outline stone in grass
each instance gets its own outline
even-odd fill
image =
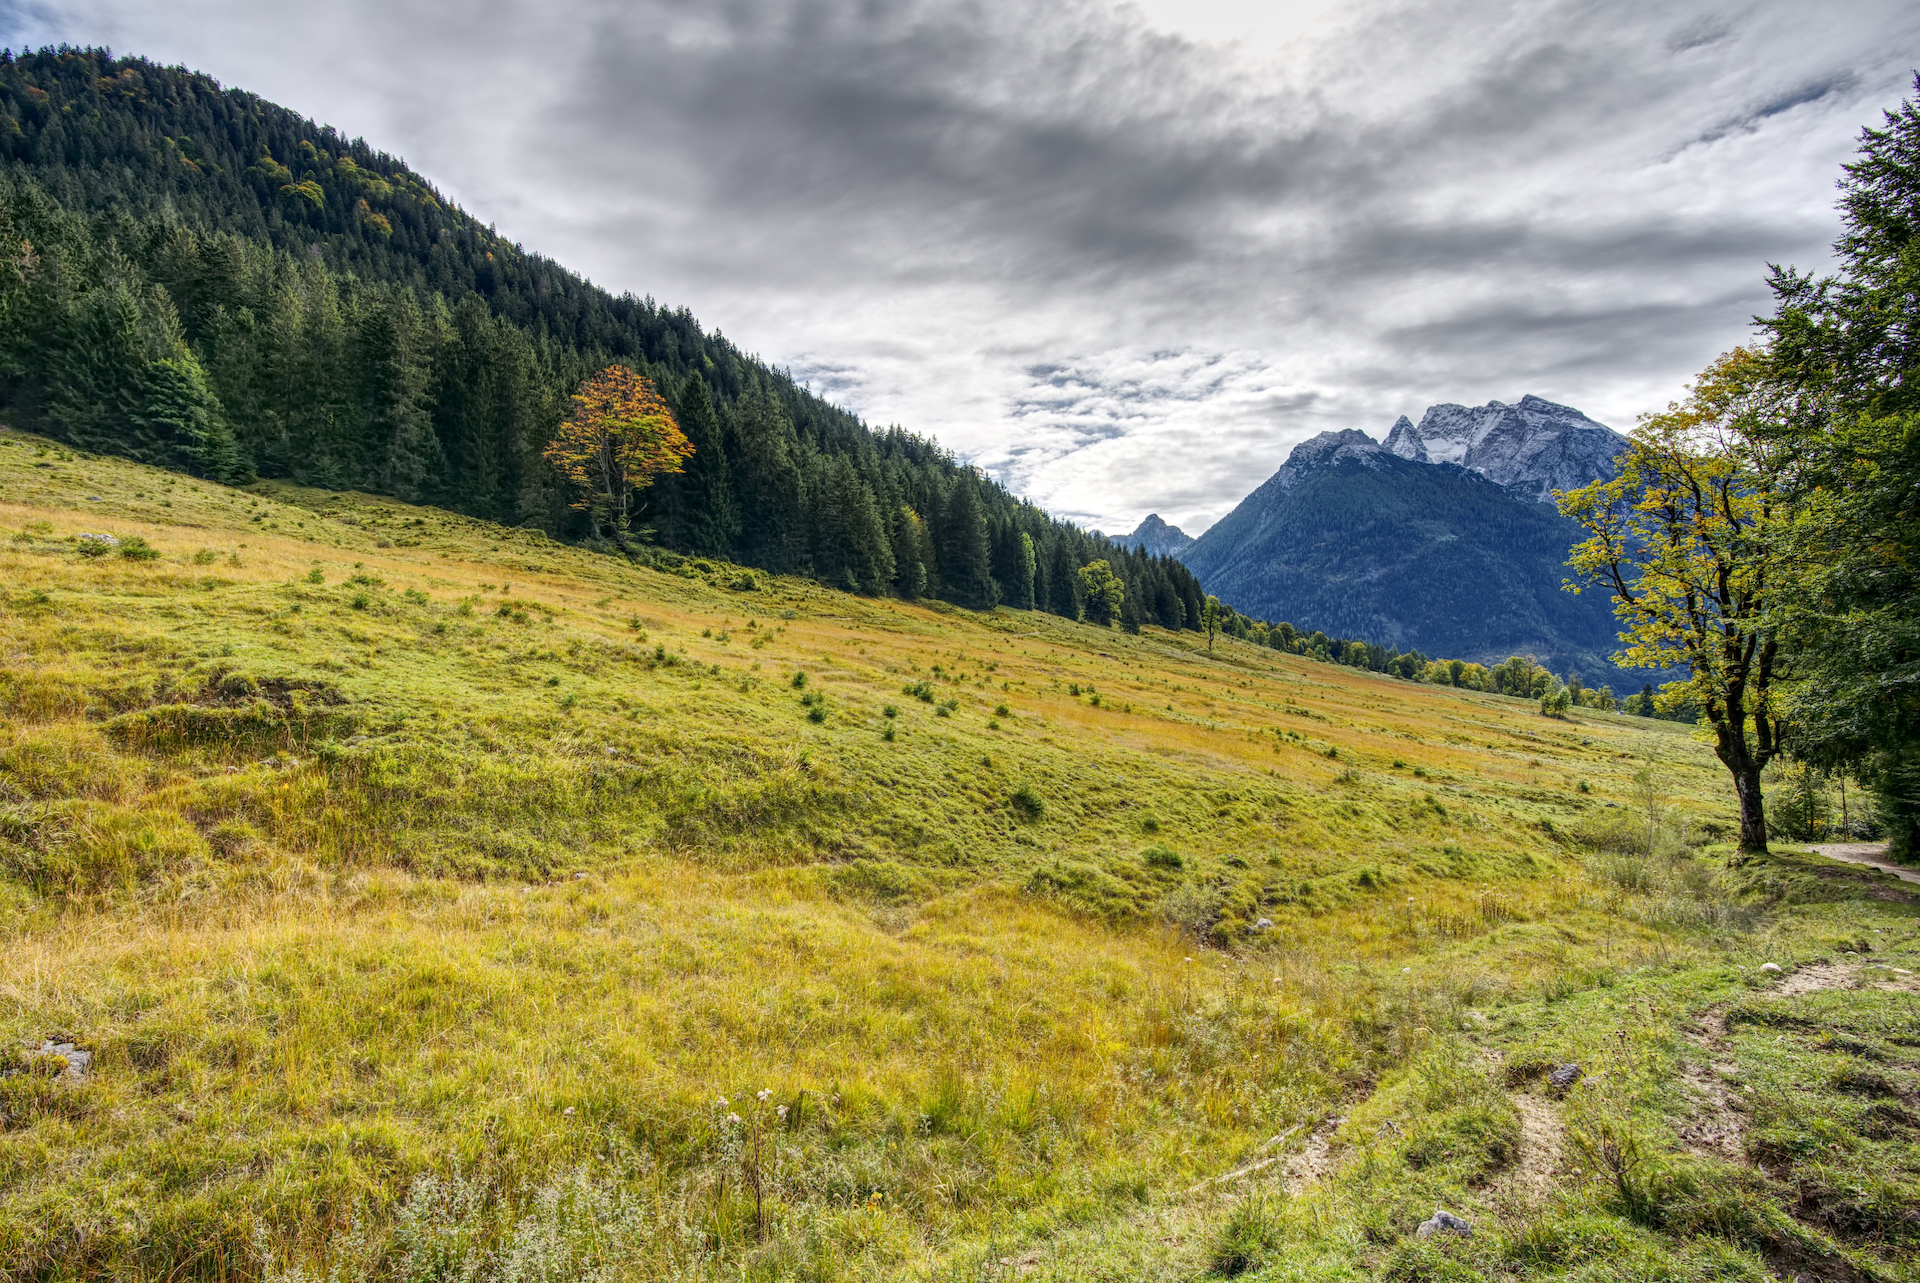
[[[1782,967],[1775,963],[1770,962],[1763,965],[1759,968],[1762,972],[1779,973],[1783,971]]]
[[[1418,1225],[1416,1237],[1420,1239],[1428,1239],[1439,1233],[1449,1233],[1469,1238],[1473,1237],[1473,1230],[1469,1222],[1443,1210],[1436,1209],[1434,1216]]]
[[[48,1038],[29,1054],[35,1057],[58,1056],[66,1063],[59,1076],[70,1081],[82,1081],[87,1076],[94,1053],[77,1048],[72,1042],[57,1042]]]
[[[1570,1087],[1582,1077],[1582,1069],[1578,1063],[1567,1063],[1556,1067],[1547,1075],[1550,1086],[1563,1091]]]

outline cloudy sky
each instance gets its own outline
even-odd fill
[[[1430,0],[1135,0],[325,0],[0,0],[0,43],[100,43],[210,72],[402,156],[499,231],[613,288],[675,304],[870,419],[928,433],[1058,514],[1118,531],[1154,510],[1195,533],[1222,515],[1309,434],[1352,426],[1382,436],[1394,417],[1434,404],[1545,395],[1621,428],[1677,394],[1689,374],[1746,335],[1769,261],[1818,265],[1835,233],[1833,182],[1861,127],[1900,99],[1920,61],[1920,7],[1907,0]]]

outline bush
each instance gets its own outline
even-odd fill
[[[1148,867],[1178,871],[1184,867],[1184,860],[1176,851],[1164,845],[1156,844],[1144,850],[1142,858]],[[1152,827],[1157,829],[1157,823]]]
[[[1262,1267],[1272,1256],[1280,1244],[1281,1237],[1276,1209],[1265,1196],[1251,1196],[1239,1203],[1218,1231],[1209,1250],[1208,1262],[1212,1272],[1222,1277],[1236,1277]]]
[[[1010,796],[1010,803],[1015,812],[1026,822],[1035,822],[1044,815],[1045,807],[1043,799],[1030,783],[1023,783]]]

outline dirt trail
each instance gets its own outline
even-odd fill
[[[1345,1117],[1335,1117],[1325,1120],[1310,1136],[1302,1149],[1288,1158],[1284,1170],[1283,1187],[1289,1195],[1296,1195],[1328,1175],[1338,1165],[1333,1152],[1332,1138]]]
[[[1920,885],[1920,870],[1891,863],[1885,859],[1888,848],[1886,843],[1837,843],[1811,845],[1807,848],[1829,859],[1870,867],[1893,874],[1902,881]]]
[[[1692,1118],[1679,1131],[1680,1139],[1696,1152],[1716,1156],[1735,1162],[1744,1162],[1746,1121],[1728,1085],[1728,1077],[1738,1074],[1738,1066],[1728,1058],[1727,1039],[1728,1031],[1724,1014],[1714,1010],[1704,1012],[1696,1029],[1686,1035],[1688,1040],[1707,1053],[1709,1064],[1688,1063],[1681,1074],[1696,1102]]]
[[[1565,1129],[1557,1111],[1551,1103],[1531,1094],[1517,1094],[1512,1098],[1521,1120],[1520,1152],[1517,1161],[1501,1180],[1496,1196],[1507,1196],[1525,1204],[1537,1204],[1545,1201],[1553,1191],[1556,1173],[1561,1165],[1565,1147]]]
[[[1874,962],[1858,964],[1823,962],[1803,965],[1795,968],[1772,991],[1774,995],[1790,997],[1832,989],[1869,988],[1886,991],[1920,991],[1920,977],[1910,970]]]

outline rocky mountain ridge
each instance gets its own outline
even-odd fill
[[[1176,558],[1194,543],[1194,539],[1179,528],[1168,524],[1156,512],[1144,518],[1130,535],[1112,537],[1112,542],[1122,547],[1137,549],[1150,556],[1171,556]]]
[[[1576,487],[1615,472],[1615,458],[1627,445],[1627,439],[1577,410],[1530,394],[1511,405],[1493,401],[1477,408],[1448,403],[1429,406],[1417,426],[1404,415],[1394,422],[1383,448],[1414,462],[1457,464],[1537,502],[1551,502],[1551,491]]]

